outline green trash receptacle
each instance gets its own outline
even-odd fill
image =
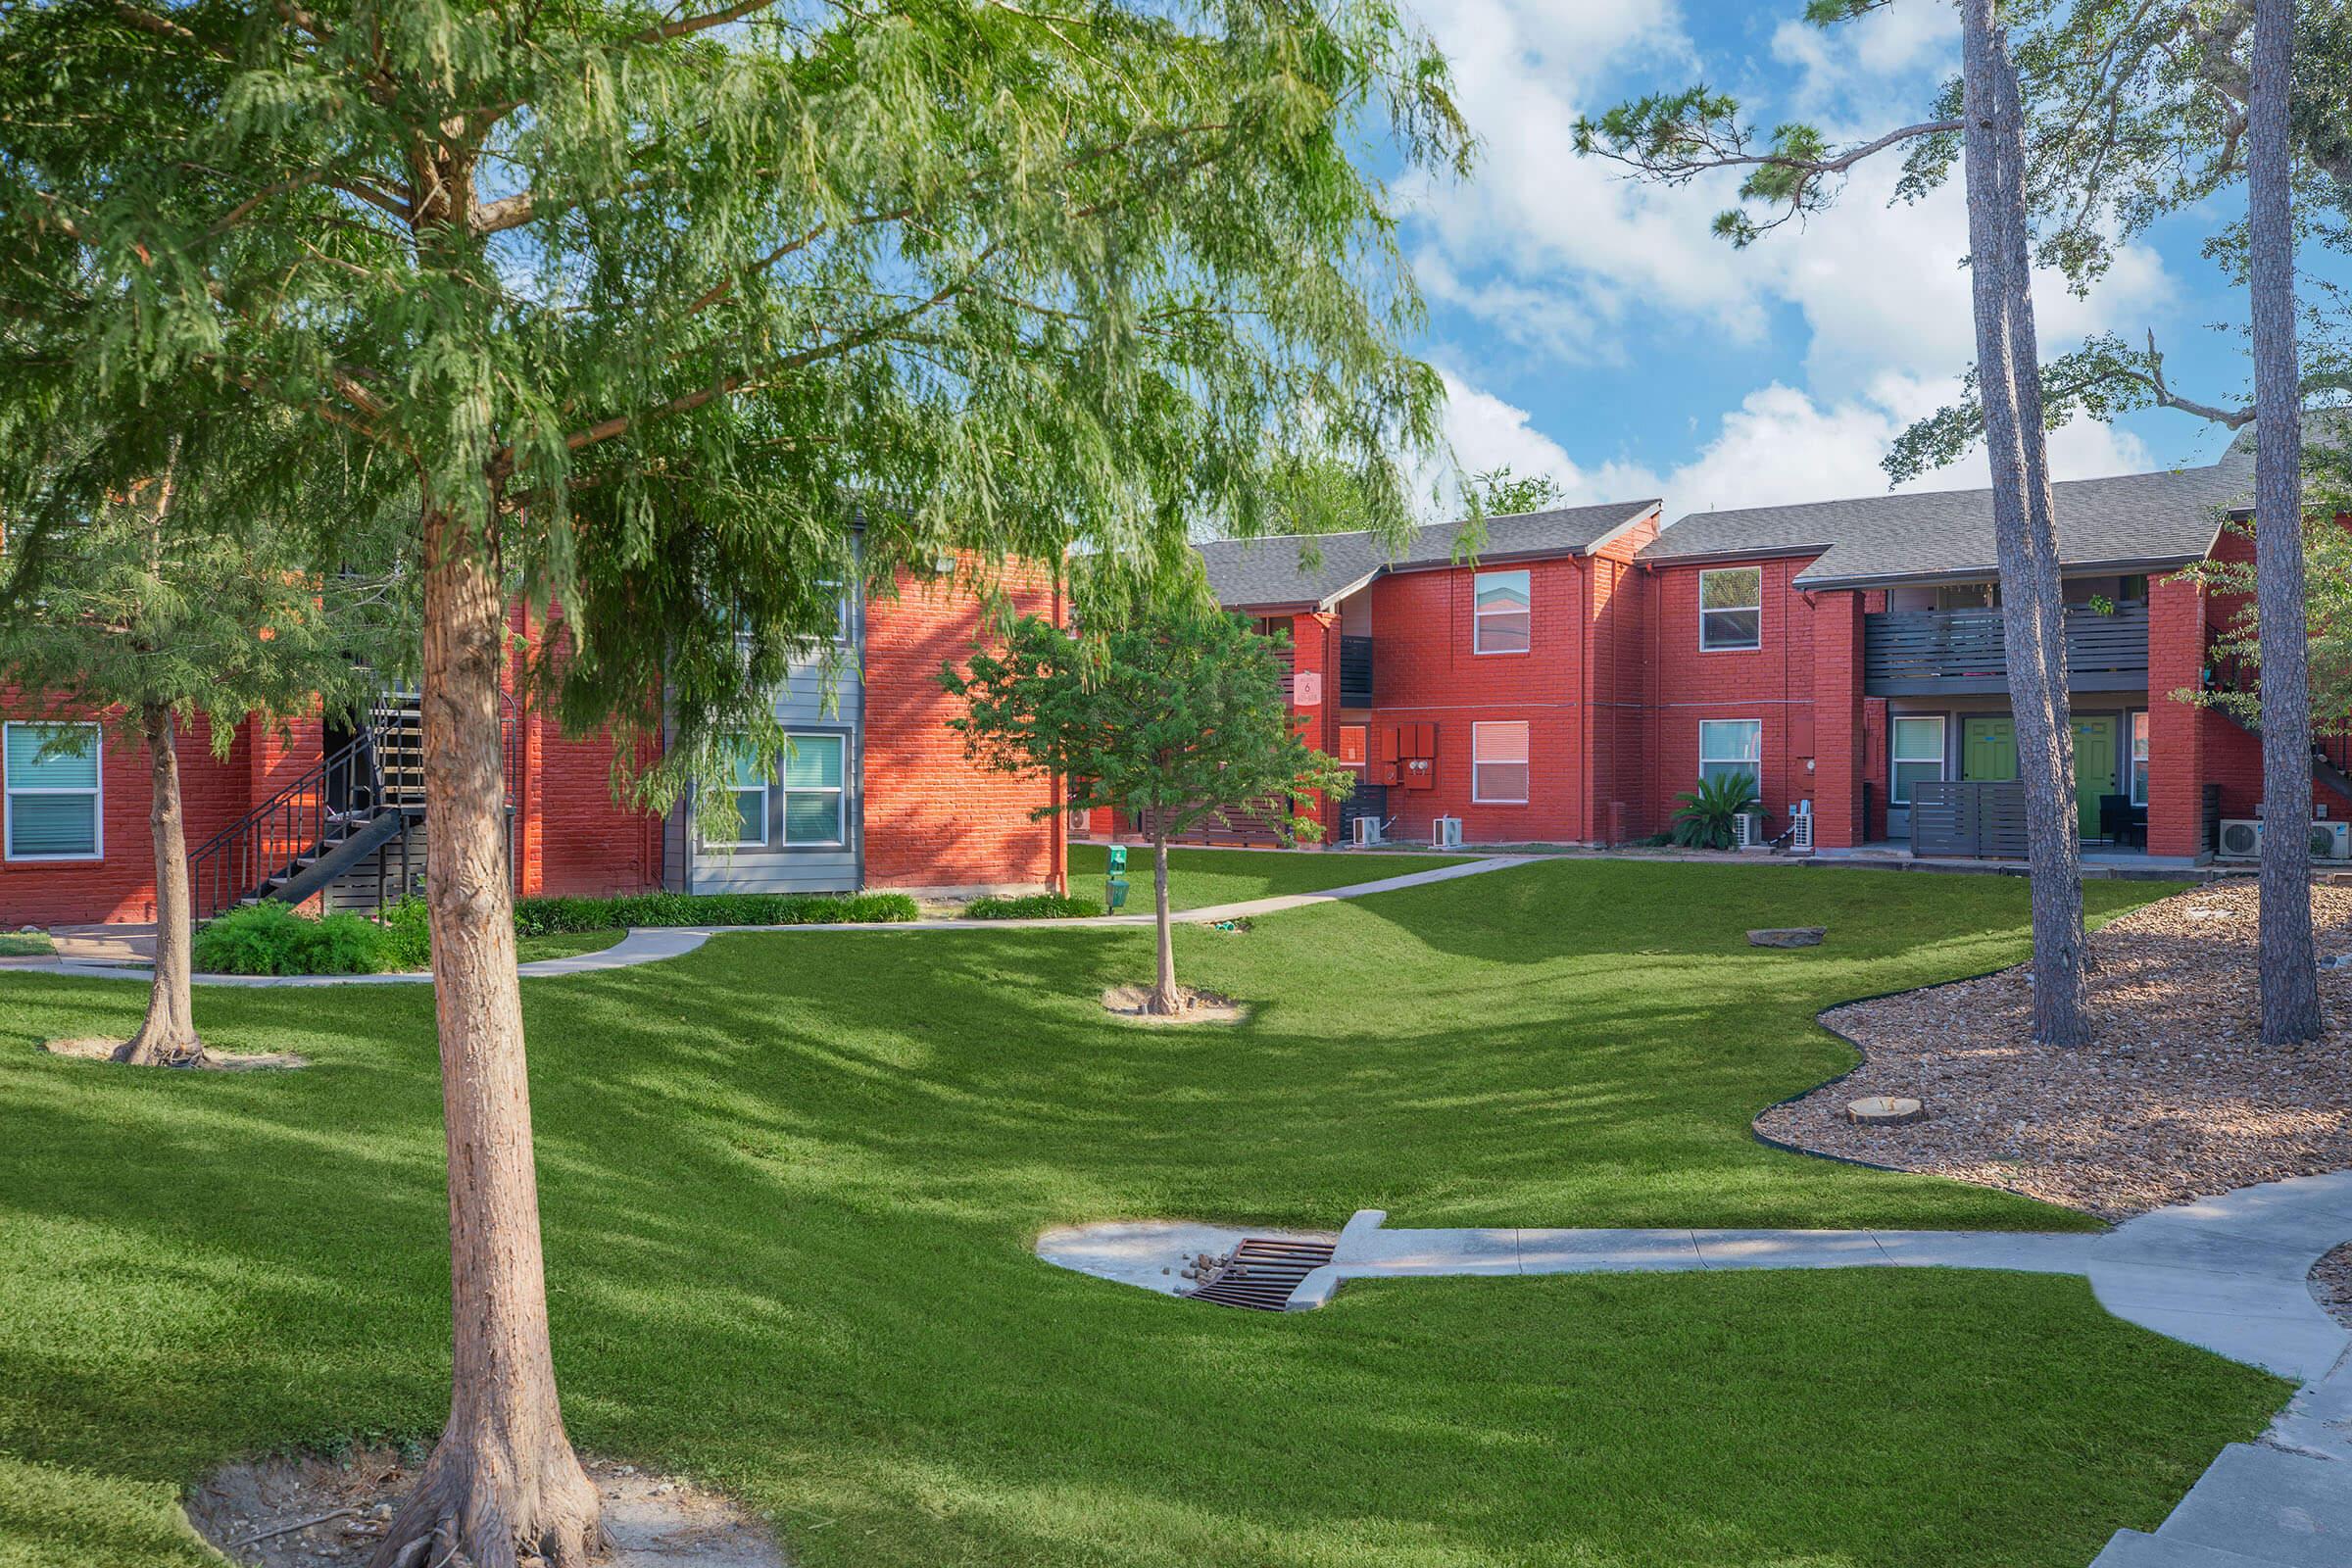
[[[1106,912],[1116,913],[1123,906],[1126,899],[1129,883],[1123,875],[1106,877],[1104,902]]]

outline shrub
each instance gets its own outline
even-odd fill
[[[368,974],[406,966],[398,960],[395,942],[382,925],[355,913],[336,913],[312,919],[282,902],[269,901],[227,911],[205,924],[194,936],[191,953],[192,966],[206,972],[257,975]]]
[[[1043,893],[1023,896],[984,896],[970,901],[962,910],[963,917],[973,919],[1043,919],[1098,916],[1103,913],[1102,902],[1087,898]]]
[[[1737,816],[1758,808],[1755,779],[1744,772],[1705,778],[1697,791],[1678,793],[1675,801],[1682,808],[1673,820],[1673,838],[1678,845],[1694,848],[1729,850],[1738,842]]]
[[[422,970],[430,967],[430,946],[427,906],[420,898],[406,898],[386,909],[381,926],[390,967],[401,970]]]
[[[518,936],[538,936],[627,927],[760,925],[901,922],[916,919],[919,911],[912,898],[903,894],[812,895],[654,893],[607,898],[536,898],[517,901],[515,915]]]

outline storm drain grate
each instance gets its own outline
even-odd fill
[[[1330,1242],[1252,1238],[1238,1243],[1228,1263],[1215,1280],[1193,1293],[1194,1298],[1230,1306],[1272,1311],[1283,1311],[1293,1291],[1309,1272],[1332,1261],[1336,1245]]]

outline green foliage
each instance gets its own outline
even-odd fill
[[[1471,491],[1479,510],[1488,514],[1506,515],[1538,512],[1556,507],[1565,500],[1565,490],[1556,478],[1546,473],[1516,474],[1509,464],[1471,474]]]
[[[950,562],[986,589],[1005,562],[1057,563],[1083,538],[1070,585],[1082,604],[1141,603],[1185,563],[1192,526],[1244,536],[1276,528],[1286,473],[1318,457],[1356,474],[1370,526],[1403,529],[1406,472],[1440,444],[1441,382],[1399,347],[1420,317],[1385,184],[1356,164],[1372,131],[1390,132],[1413,170],[1459,172],[1470,148],[1441,59],[1386,0],[1115,0],[1054,13],[955,0],[760,0],[683,13],[624,0],[549,7],[318,0],[283,19],[223,0],[64,0],[0,10],[1,435],[45,429],[68,404],[94,448],[153,473],[160,401],[206,432],[263,428],[234,464],[243,492],[330,527],[377,509],[322,504],[351,490],[454,519],[460,547],[564,612],[564,632],[529,675],[570,729],[612,723],[648,806],[721,775],[737,744],[782,745],[769,694],[830,624],[839,583],[885,595]],[[0,501],[26,493],[36,456],[0,445]]]
[[[284,902],[266,901],[228,910],[200,927],[193,937],[192,965],[199,972],[252,975],[319,975],[379,973],[424,965],[400,961],[405,943],[374,921],[357,913],[335,913],[316,918],[301,913]]]
[[[1021,896],[985,896],[971,900],[962,910],[963,917],[977,920],[1080,918],[1102,915],[1104,911],[1102,901],[1080,897],[1045,893]]]
[[[2095,1221],[1992,1188],[1788,1155],[1750,1136],[1756,1109],[1853,1065],[1813,1015],[1841,1001],[2003,967],[2027,954],[2024,880],[1582,859],[1557,861],[1259,920],[1246,940],[1179,928],[1200,984],[1254,1003],[1249,1021],[1207,1038],[1121,1028],[1097,1000],[1150,946],[1144,931],[749,936],[649,967],[526,986],[532,1102],[564,1377],[605,1396],[572,1418],[597,1450],[719,1480],[769,1517],[799,1568],[2084,1568],[2119,1523],[2154,1524],[2226,1443],[2255,1437],[2290,1391],[2283,1382],[2109,1316],[2080,1279],[1973,1270],[1763,1270],[1360,1284],[1307,1317],[1218,1312],[1062,1273],[1033,1255],[1041,1231],[1089,1219],[1219,1217],[1312,1231],[1376,1195],[1396,1225],[2100,1229]],[[53,1060],[24,1042],[133,1029],[141,989],[108,979],[13,975],[0,989],[0,1230],[1,1558],[15,1568],[223,1568],[183,1524],[182,1487],[229,1455],[323,1446],[338,1433],[430,1442],[447,1417],[448,1263],[432,995],[420,985],[219,991],[206,999],[218,1046],[306,1054],[311,1070],[196,1083]],[[1830,925],[1836,956],[1748,949],[1746,927]],[[2171,890],[2096,880],[2084,888],[2094,919]],[[1852,1394],[1899,1387],[1899,1408]]]
[[[285,720],[359,705],[409,662],[414,616],[397,575],[316,570],[303,533],[249,514],[213,523],[189,520],[223,511],[227,498],[193,499],[202,477],[175,453],[166,469],[118,500],[99,500],[87,518],[35,533],[23,513],[9,518],[0,554],[37,551],[42,564],[40,591],[6,606],[0,615],[0,683],[40,695],[59,711],[111,712],[120,730],[136,737],[147,714],[161,710],[181,728],[204,718],[216,753],[225,758],[245,717]]]
[[[949,722],[974,759],[1006,772],[1054,774],[1068,781],[1059,805],[1038,808],[1037,816],[1113,807],[1172,837],[1220,808],[1257,806],[1283,839],[1320,836],[1320,825],[1297,810],[1309,790],[1345,796],[1354,775],[1300,740],[1292,722],[1275,643],[1236,616],[1217,612],[1168,611],[1097,632],[1087,643],[1039,616],[1015,621],[1002,647],[975,648],[966,669],[944,668],[941,685],[966,708]]]
[[[1673,843],[1686,847],[1728,851],[1738,843],[1737,817],[1759,808],[1755,777],[1745,773],[1714,775],[1702,780],[1697,790],[1679,793],[1675,798],[1679,809],[1671,825]]]
[[[43,931],[20,931],[16,932],[0,932],[0,957],[45,956],[54,954],[54,941]]]
[[[915,919],[920,911],[911,897],[895,893],[868,893],[853,895],[787,895],[739,893],[700,895],[662,892],[604,898],[572,897],[527,898],[515,902],[517,935],[528,937],[563,933],[602,931],[617,927],[676,927],[904,922]]]
[[[2322,506],[2304,523],[2305,602],[2312,726],[2315,732],[2352,734],[2352,534]],[[2210,594],[2239,600],[2229,620],[2215,631],[2206,667],[2207,680],[2199,689],[2172,694],[2178,699],[2229,710],[2249,723],[2259,722],[2260,625],[2252,561],[2208,560],[2185,568],[2180,576],[2202,583]],[[2231,532],[2247,538],[2258,524],[2233,520],[2224,525]]]

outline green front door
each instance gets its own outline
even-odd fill
[[[1961,777],[1963,781],[2000,782],[2013,780],[2018,776],[2014,720],[2005,716],[1972,716],[1963,720]]]
[[[2101,829],[2099,810],[2100,796],[2117,793],[2118,729],[2114,715],[2076,716],[2073,720],[2076,783],[2081,836],[2086,840],[2098,837]]]

